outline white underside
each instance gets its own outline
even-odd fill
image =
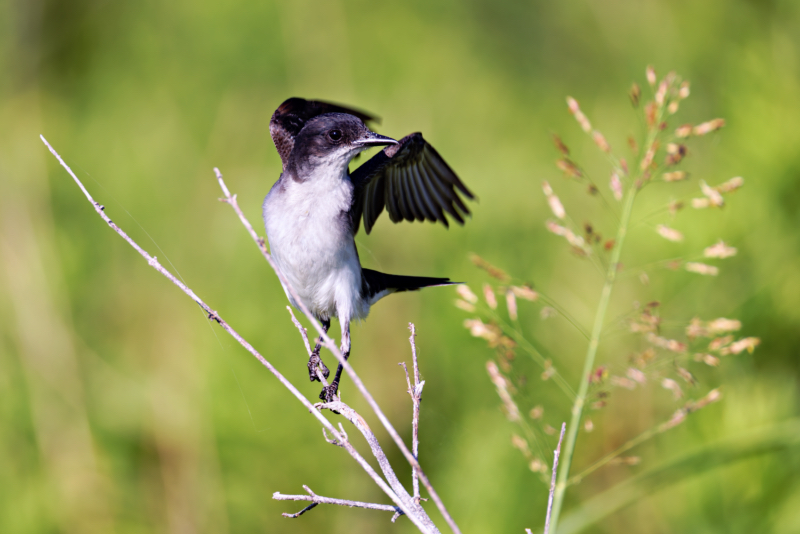
[[[331,166],[319,168],[313,177],[300,184],[288,178],[280,183],[285,187],[274,186],[263,203],[264,220],[271,253],[283,275],[293,287],[309,310],[320,318],[338,317],[343,326],[351,320],[364,318],[369,314],[370,303],[361,298],[361,268],[353,238],[341,212],[347,212],[351,203],[352,189],[346,166],[342,169]],[[290,303],[297,306],[286,285],[282,283]]]

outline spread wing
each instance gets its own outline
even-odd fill
[[[400,144],[388,146],[350,174],[357,194],[351,211],[356,233],[363,215],[365,231],[369,233],[380,214],[386,209],[392,222],[423,220],[438,221],[449,227],[447,214],[461,224],[470,212],[458,193],[469,199],[475,198],[433,147],[425,141],[420,133],[413,133],[400,140]]]
[[[294,144],[294,139],[302,129],[306,122],[319,115],[327,113],[344,113],[353,115],[365,122],[379,122],[379,119],[362,111],[327,102],[310,100],[295,97],[288,99],[281,104],[274,113],[270,122],[270,132],[274,143],[281,158],[284,169]]]

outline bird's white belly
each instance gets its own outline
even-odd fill
[[[282,190],[273,189],[264,201],[264,219],[271,252],[281,272],[311,312],[323,319],[336,315],[341,321],[366,317],[370,307],[361,299],[361,268],[352,235],[343,213],[349,207],[351,190],[348,184],[335,185],[318,194],[309,194],[310,184],[287,183]],[[292,305],[298,306],[286,285],[281,282]]]

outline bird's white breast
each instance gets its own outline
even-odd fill
[[[285,176],[275,185],[265,199],[263,209],[266,230],[271,252],[280,270],[310,310],[322,318],[337,316],[341,321],[366,317],[370,307],[361,297],[361,268],[347,215],[352,201],[353,189],[345,167],[343,171],[323,166],[303,182],[298,182]],[[285,291],[293,305],[297,304],[284,284]]]

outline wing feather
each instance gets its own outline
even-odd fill
[[[403,168],[402,174],[404,183],[406,185],[408,192],[408,203],[414,218],[418,221],[424,221],[426,216],[416,179],[412,171],[413,166]]]
[[[463,224],[465,215],[469,215],[470,211],[462,198],[475,199],[473,195],[439,154],[418,132],[402,138],[399,145],[393,145],[384,149],[350,174],[357,193],[351,213],[356,217],[363,217],[365,231],[369,233],[383,209],[387,209],[391,222],[426,220],[449,226],[448,216]]]
[[[438,179],[431,179],[433,186],[432,190],[437,192],[447,199],[440,202],[441,207],[461,224],[464,224],[464,220],[460,213],[454,207],[453,203],[459,199],[455,190]],[[432,170],[427,162],[423,161],[423,164],[431,176],[436,176],[436,172]]]
[[[438,187],[435,178],[432,180],[424,167],[419,171],[423,172],[426,190],[430,195],[429,200],[430,204],[436,213],[436,221],[441,221],[446,227],[450,227],[444,212],[446,211],[452,215],[457,213],[449,207],[449,203],[445,200],[446,195],[443,196]]]
[[[415,209],[415,203],[411,189],[411,184],[407,175],[407,169],[402,167],[394,170],[394,174],[402,192],[402,196],[400,198],[404,210],[401,214],[405,220],[412,222],[419,217]]]
[[[438,220],[436,207],[435,209],[431,202],[430,194],[428,191],[429,185],[427,185],[425,180],[418,170],[420,170],[418,166],[410,166],[409,171],[414,179],[420,199],[420,206],[425,214],[425,219],[434,222]]]
[[[386,207],[392,221],[396,223],[403,220],[402,213],[406,211],[404,200],[404,195],[402,191],[402,182],[396,177],[396,169],[392,167],[388,169],[389,172],[387,180],[390,186],[387,190],[386,195]]]

